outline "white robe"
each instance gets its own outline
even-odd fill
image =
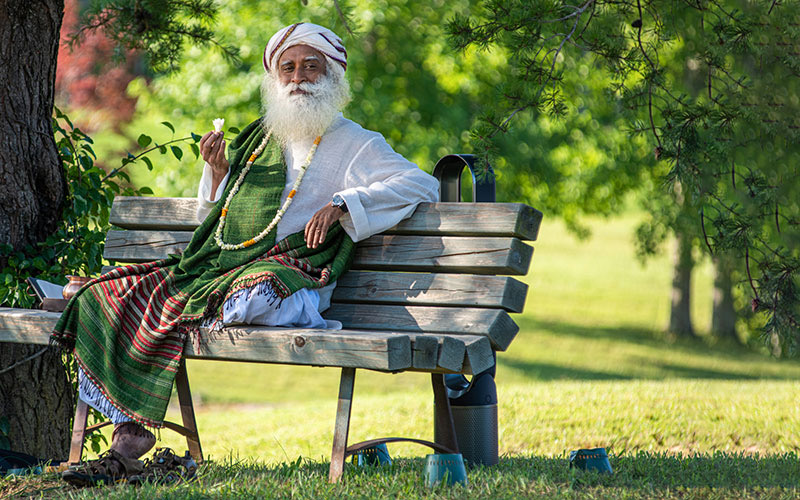
[[[438,201],[438,181],[398,154],[390,147],[381,134],[364,129],[359,125],[339,115],[325,133],[292,203],[277,226],[276,242],[303,229],[312,216],[338,193],[345,201],[349,211],[340,220],[345,231],[356,242],[392,227],[411,214],[419,203]],[[243,323],[276,326],[291,326],[307,328],[341,328],[341,323],[323,320],[320,313],[328,308],[335,283],[318,290],[302,289],[283,301],[275,300],[274,292],[265,284],[238,292],[227,300],[223,307],[223,324]],[[312,144],[312,139],[289,143],[284,153],[287,170],[286,184],[282,195],[281,204],[286,199]],[[205,164],[198,191],[197,220],[203,221],[223,193],[229,179],[228,175],[211,196],[211,167]]]

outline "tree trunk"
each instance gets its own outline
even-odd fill
[[[691,274],[693,267],[691,236],[676,231],[673,271],[670,317],[668,331],[679,337],[695,337],[692,325],[690,304],[691,290]]]
[[[72,415],[75,393],[61,362],[61,356],[56,349],[35,345],[0,343],[0,371],[30,356],[36,356],[32,360],[25,361],[7,372],[0,374],[0,414],[9,420],[9,437],[11,449],[46,459],[63,460],[67,458],[71,435],[69,426],[69,422]],[[44,353],[37,356],[44,348]]]
[[[64,174],[57,154],[51,123],[58,45],[64,5],[62,0],[0,0],[0,201],[0,244],[9,244],[16,250],[43,240],[58,226],[66,193]],[[69,441],[69,418],[72,411],[72,388],[64,372],[59,354],[48,352],[0,375],[0,415],[7,417],[10,423],[10,440],[15,450],[46,458],[66,458]],[[42,349],[41,345],[3,344],[0,348],[0,371]],[[0,269],[6,264],[7,256],[3,251],[0,255]]]
[[[53,105],[57,56],[64,0],[0,0],[0,200],[0,244],[9,244],[15,249],[44,240],[58,225],[66,192],[65,178],[58,157],[51,124]],[[5,264],[5,257],[0,253],[0,268]]]
[[[711,333],[718,338],[731,340],[737,343],[741,343],[736,331],[736,324],[737,316],[734,304],[732,290],[732,275],[733,261],[728,255],[717,255],[713,259],[715,273]]]

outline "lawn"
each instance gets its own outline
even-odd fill
[[[708,339],[674,342],[662,333],[668,314],[670,271],[667,255],[641,265],[634,259],[631,241],[635,215],[611,221],[594,221],[594,238],[579,243],[556,222],[544,222],[530,275],[525,278],[530,287],[526,311],[515,318],[522,329],[507,353],[500,355],[497,380],[500,405],[500,466],[469,470],[470,486],[427,491],[422,484],[424,449],[409,445],[390,445],[396,465],[385,469],[346,468],[344,484],[328,485],[325,481],[336,401],[338,370],[196,361],[188,363],[205,455],[212,459],[196,484],[173,487],[115,488],[82,492],[63,487],[52,477],[0,482],[0,494],[93,497],[101,493],[109,498],[250,497],[332,498],[346,495],[358,497],[595,498],[799,498],[800,411],[798,407],[800,363],[777,360],[745,348],[715,344]],[[392,375],[358,372],[350,442],[385,435],[432,437],[432,403],[429,376],[418,374]],[[607,448],[616,474],[610,477],[578,473],[566,467],[569,450],[600,446]],[[704,263],[695,275],[693,312],[699,333],[706,335],[710,324],[711,284],[709,265]],[[183,451],[186,443],[164,430],[162,444]]]

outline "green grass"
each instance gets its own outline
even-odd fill
[[[326,479],[339,370],[235,363],[191,361],[188,366],[205,455],[212,459],[196,484],[174,487],[118,488],[83,491],[69,490],[51,476],[28,480],[0,481],[0,496],[7,494],[118,498],[272,497],[315,498],[353,497],[546,498],[799,498],[800,392],[800,363],[775,359],[738,346],[717,344],[707,337],[711,305],[710,267],[702,263],[693,284],[695,325],[704,338],[697,341],[673,341],[662,333],[669,311],[670,260],[664,255],[641,266],[633,257],[631,237],[635,216],[595,223],[595,238],[579,243],[558,224],[544,223],[530,275],[526,312],[514,318],[522,329],[507,353],[499,355],[498,378],[501,465],[469,471],[470,486],[429,491],[422,486],[424,449],[410,445],[389,445],[397,465],[385,470],[346,468],[344,484],[328,486]],[[432,438],[432,399],[428,375],[358,372],[350,442],[389,434]],[[570,450],[602,446],[610,452],[615,475],[608,477],[570,472],[565,458]],[[162,444],[183,451],[186,443],[169,431],[162,431]],[[178,420],[178,410],[171,408],[168,418]]]

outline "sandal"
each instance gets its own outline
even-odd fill
[[[97,459],[85,462],[62,472],[62,479],[71,484],[80,487],[93,486],[99,483],[107,485],[128,480],[132,476],[140,474],[143,469],[142,461],[125,457],[110,448]]]
[[[129,484],[155,483],[164,484],[172,484],[189,481],[193,480],[196,476],[197,464],[188,451],[181,457],[177,456],[170,448],[158,448],[151,459],[145,459],[143,469],[141,473],[129,478]]]

